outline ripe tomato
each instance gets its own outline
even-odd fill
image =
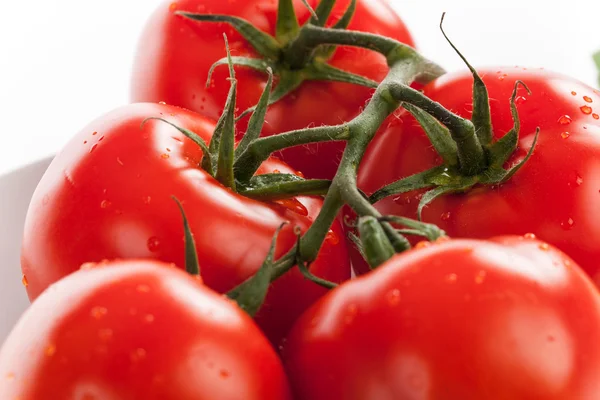
[[[565,254],[538,240],[512,236],[488,240],[452,240],[395,256],[377,270],[337,287],[305,313],[291,331],[284,352],[284,364],[297,399],[391,400],[396,399],[522,399],[596,399],[600,390],[600,342],[592,339],[600,336],[600,296],[588,277]]]
[[[182,0],[175,2],[169,0],[162,4],[149,21],[140,41],[132,77],[131,99],[136,102],[142,101],[165,102],[202,113],[214,119],[220,115],[229,89],[226,67],[218,67],[208,88],[206,82],[210,65],[225,56],[223,32],[227,34],[233,56],[257,57],[256,52],[240,35],[227,25],[190,21],[173,13],[178,10],[198,13],[231,15],[244,18],[265,32],[275,35],[278,0]],[[303,83],[301,87],[270,108],[262,134],[266,136],[314,125],[336,125],[355,117],[372,93],[371,89],[348,84],[312,81]],[[377,33],[413,46],[413,41],[404,24],[384,0],[358,0],[355,14],[348,29]],[[311,178],[333,178],[343,149],[343,143],[325,143],[287,149],[278,155],[291,166]],[[388,70],[385,59],[382,55],[365,49],[340,47],[329,62],[335,67],[379,81],[384,78]],[[244,68],[238,68],[237,77],[239,84],[238,107],[242,111],[256,104],[266,83],[266,75]],[[350,0],[338,0],[332,13],[331,24],[338,20],[349,5]],[[304,22],[311,16],[299,0],[293,2],[299,19]],[[240,132],[244,132],[248,118],[240,126]],[[317,0],[308,0],[313,7],[317,4]]]
[[[250,318],[234,304],[206,287],[186,273],[159,262],[146,260],[127,260],[94,267],[76,272],[50,287],[26,312],[16,326],[0,351],[0,398],[30,400],[50,398],[61,399],[238,399],[291,399],[288,383],[280,361],[270,344]]]
[[[516,80],[523,80],[531,90],[531,96],[521,87],[516,102],[520,115],[521,125],[518,149],[508,163],[511,165],[523,159],[532,145],[536,126],[542,128],[532,157],[508,182],[497,187],[479,187],[462,194],[443,196],[424,209],[423,220],[437,225],[453,237],[485,238],[496,235],[533,233],[571,256],[596,282],[600,282],[600,208],[596,206],[600,198],[600,93],[576,80],[544,70],[513,67],[479,70],[490,94],[492,120],[495,138],[503,136],[513,125],[509,105],[509,100]],[[413,118],[405,114],[402,118],[392,123],[373,143],[359,174],[359,186],[369,193],[397,179],[426,170],[440,163],[423,131]],[[424,88],[424,94],[464,117],[470,117],[472,108],[472,77],[466,72],[445,75]],[[375,205],[383,214],[395,214],[415,218],[418,200],[413,193],[381,201]]]
[[[248,278],[258,270],[267,254],[275,230],[284,221],[290,222],[281,233],[277,243],[276,258],[289,250],[296,240],[292,227],[299,226],[304,232],[321,209],[322,200],[315,197],[297,197],[281,204],[260,202],[246,198],[225,188],[198,166],[202,156],[201,149],[171,126],[161,121],[150,120],[140,129],[141,122],[148,117],[165,117],[176,125],[192,130],[208,142],[214,127],[213,120],[179,108],[157,104],[136,104],[120,108],[94,121],[73,138],[55,158],[35,192],[27,215],[22,251],[22,268],[28,282],[27,290],[30,298],[34,299],[50,284],[79,268],[83,263],[122,258],[150,258],[184,266],[184,232],[180,213],[171,196],[178,198],[184,206],[196,242],[202,277],[206,285],[223,294]],[[305,279],[295,268],[273,285],[256,320],[270,339],[277,343],[301,312],[327,291],[323,288]],[[315,274],[338,283],[350,277],[350,266],[341,226],[336,222],[312,267]],[[259,172],[294,172],[281,162],[271,159],[263,164]]]

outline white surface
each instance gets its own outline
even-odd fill
[[[28,302],[20,282],[19,251],[25,213],[33,190],[48,162],[38,162],[15,173],[2,176],[5,172],[54,153],[74,134],[92,119],[128,101],[128,82],[133,53],[138,34],[147,16],[161,0],[105,0],[101,2],[82,2],[78,0],[34,0],[29,2],[3,1],[0,17],[0,207],[0,343]],[[585,0],[563,4],[558,9],[547,9],[546,1],[504,0],[501,5],[513,7],[526,2],[527,9],[479,7],[469,7],[473,2],[453,1],[453,7],[444,6],[445,0],[430,0],[425,7],[422,0],[391,0],[411,29],[421,51],[450,70],[464,67],[443,39],[437,27],[442,10],[448,11],[446,30],[456,44],[474,65],[508,65],[541,66],[577,77],[591,85],[596,85],[596,73],[589,55],[600,46],[595,21],[600,13],[600,1]]]
[[[2,120],[0,127],[0,173],[56,152],[69,138],[92,119],[128,101],[128,82],[133,53],[139,32],[145,20],[161,0],[105,0],[98,2],[74,0],[49,0],[11,1],[2,1],[0,16],[0,113]],[[437,27],[441,11],[448,11],[446,29],[456,43],[474,65],[502,64],[507,65],[542,66],[572,75],[590,84],[596,84],[596,75],[589,55],[600,47],[600,39],[597,34],[597,19],[600,14],[600,3],[596,0],[582,0],[560,3],[560,7],[549,8],[546,0],[505,0],[482,5],[483,1],[452,1],[450,7],[447,0],[390,0],[410,27],[422,52],[451,70],[462,67],[460,61],[452,52],[442,38]],[[525,5],[525,9],[505,8]]]

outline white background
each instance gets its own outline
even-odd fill
[[[0,15],[0,174],[55,152],[74,134],[92,119],[128,101],[128,80],[136,41],[144,21],[161,0],[109,0],[97,1],[65,0],[36,0],[32,1],[2,0]],[[449,11],[445,27],[455,43],[474,65],[506,65],[541,66],[577,77],[589,84],[596,86],[596,73],[589,55],[600,46],[597,21],[600,11],[600,2],[593,0],[581,0],[559,3],[561,7],[549,8],[550,1],[508,0],[482,7],[484,1],[452,1],[451,7],[446,0],[409,0],[390,0],[411,29],[421,51],[450,70],[464,68],[443,40],[437,26],[442,11]]]

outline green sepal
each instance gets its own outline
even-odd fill
[[[318,20],[319,18],[316,12],[310,5],[307,0],[301,0],[302,3],[309,12],[311,15],[312,19],[314,19]]]
[[[410,192],[415,190],[424,189],[436,186],[431,180],[445,173],[448,167],[442,166],[438,166],[429,170],[409,176],[400,180],[394,182],[378,190],[369,197],[369,201],[373,204],[389,196]]]
[[[347,29],[353,17],[356,10],[356,0],[352,0],[348,7],[340,19],[334,24],[333,29],[337,29],[342,30]],[[316,49],[314,56],[316,60],[317,59],[325,61],[331,58],[334,53],[336,49],[336,46],[330,45],[323,45]],[[326,1],[322,1],[319,4],[320,7]],[[325,22],[321,24],[316,24],[319,25],[324,26]]]
[[[278,9],[276,25],[276,32],[275,39],[281,44],[285,44],[296,36],[300,28],[292,0],[278,0]]]
[[[171,197],[176,203],[180,211],[183,220],[185,240],[185,268],[187,272],[191,275],[196,276],[200,276],[200,268],[197,254],[195,241],[191,232],[187,218],[183,207],[180,201],[174,196]]]
[[[378,87],[379,83],[366,77],[336,68],[324,62],[315,60],[310,64],[305,67],[304,74],[307,80],[318,80],[342,82],[372,88],[374,89]]]
[[[298,227],[295,228],[295,233],[297,237],[296,249],[295,258],[297,267],[305,278],[323,287],[328,289],[332,289],[338,286],[338,284],[321,278],[316,276],[310,272],[310,263],[303,259],[301,249],[301,233]]]
[[[472,187],[477,183],[477,177],[465,177],[463,183],[441,186],[439,186],[425,193],[422,197],[419,203],[417,211],[418,220],[422,220],[422,212],[424,207],[425,207],[437,198],[443,195],[454,193],[458,193],[463,192]]]
[[[356,234],[352,232],[348,232],[347,236],[350,241],[354,246],[355,248],[364,260],[366,261],[366,255],[364,250],[363,245],[360,239]]]
[[[240,308],[253,317],[258,312],[265,300],[271,282],[273,263],[274,265],[274,257],[278,235],[286,223],[283,223],[278,227],[273,236],[268,253],[260,269],[250,278],[241,285],[226,294],[232,300],[236,301]]]
[[[223,65],[229,65],[230,59],[232,64],[236,66],[240,66],[247,67],[260,72],[268,73],[269,68],[272,72],[274,66],[261,59],[256,58],[244,57],[235,57],[225,57],[219,60],[212,65],[209,70],[206,85],[206,87],[209,87],[212,76],[216,67]]]
[[[261,55],[272,60],[278,60],[281,48],[276,39],[260,30],[246,20],[241,18],[228,15],[198,14],[188,12],[178,11],[174,13],[195,21],[226,23],[230,24],[239,34],[243,36],[254,49]]]
[[[386,233],[380,223],[376,218],[369,216],[359,218],[358,229],[360,238],[364,252],[365,258],[371,269],[375,269],[395,255],[395,251]]]
[[[252,177],[248,183],[243,185],[238,182],[238,189],[239,193],[247,197],[260,200],[276,200],[289,198],[301,195],[325,195],[331,185],[331,181],[315,179],[306,180],[293,174],[273,173],[271,174],[265,174]]]
[[[416,235],[424,237],[431,241],[434,241],[447,234],[436,225],[422,222],[417,220],[399,216],[385,216],[379,219],[380,222],[389,222],[406,227],[411,229],[401,229],[400,231],[403,233]]]

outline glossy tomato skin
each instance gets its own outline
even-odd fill
[[[571,399],[594,400],[600,392],[600,343],[592,339],[600,335],[600,296],[588,277],[563,253],[538,240],[511,236],[488,240],[452,240],[398,255],[373,272],[341,285],[309,309],[292,329],[284,353],[284,364],[297,399],[326,400],[401,399],[439,400],[510,399],[534,400]]]
[[[242,310],[183,271],[163,263],[147,260],[126,260],[93,267],[76,272],[52,286],[38,298],[19,321],[0,351],[0,398],[30,400],[50,398],[61,399],[177,399],[186,400],[239,399],[242,392],[244,399],[291,399],[288,383],[279,358],[268,341],[251,319]]]
[[[56,156],[35,192],[27,215],[22,252],[22,269],[29,283],[27,290],[30,298],[35,299],[47,286],[77,269],[85,262],[96,262],[106,259],[149,258],[184,266],[184,236],[182,219],[172,195],[182,202],[196,242],[202,277],[206,285],[222,294],[242,282],[257,271],[266,256],[275,230],[283,222],[289,222],[282,232],[278,241],[276,255],[281,255],[292,247],[296,239],[292,227],[299,226],[304,232],[319,212],[323,200],[312,197],[302,197],[291,200],[288,206],[249,200],[225,188],[197,166],[202,156],[200,148],[172,127],[161,121],[150,120],[141,128],[142,122],[149,117],[163,117],[180,126],[190,129],[208,141],[214,128],[213,120],[185,110],[160,104],[135,104],[120,108],[103,116],[86,127]],[[327,290],[305,280],[296,268],[273,286],[258,317],[259,324],[274,343],[278,343],[297,316]],[[339,282],[349,278],[350,272],[348,256],[341,226],[336,222],[312,268],[317,275]],[[259,172],[293,172],[283,163],[273,159],[264,163]]]
[[[489,91],[494,135],[498,138],[510,130],[513,124],[510,113],[509,100],[516,80],[523,80],[531,90],[531,96],[520,87],[516,101],[521,121],[519,148],[509,161],[510,165],[522,160],[532,144],[536,127],[540,127],[539,139],[533,155],[524,167],[508,182],[500,186],[475,188],[463,194],[440,197],[423,211],[423,221],[437,224],[452,237],[484,238],[496,235],[533,233],[559,248],[570,256],[598,283],[600,278],[600,209],[597,205],[600,197],[600,92],[574,79],[544,70],[511,67],[498,69],[488,68],[479,70]],[[425,135],[414,119],[405,115],[401,119],[394,122],[375,140],[359,172],[359,186],[370,194],[386,184],[414,173],[426,170],[440,163]],[[424,93],[447,108],[465,117],[470,117],[472,108],[472,77],[466,72],[445,75],[424,88]],[[382,213],[416,217],[417,198],[415,193],[381,200],[376,206]]]
[[[141,37],[133,70],[131,96],[132,101],[162,101],[202,113],[214,119],[219,117],[226,99],[229,87],[226,67],[218,67],[207,89],[206,82],[210,66],[226,55],[222,34],[226,32],[233,56],[257,57],[256,52],[238,33],[225,24],[200,23],[187,20],[174,14],[177,10],[200,13],[232,15],[246,19],[260,29],[272,35],[275,31],[278,0],[182,0],[177,2],[167,1],[154,13]],[[374,91],[370,89],[347,84],[326,82],[306,82],[297,90],[269,109],[262,134],[266,136],[310,126],[336,125],[354,118]],[[393,38],[413,46],[412,39],[406,27],[385,0],[359,0],[350,29],[375,33]],[[343,150],[343,143],[325,143],[288,149],[279,154],[288,164],[311,178],[332,178]],[[340,47],[330,61],[333,66],[379,81],[384,78],[388,70],[385,59],[381,54],[358,48]],[[237,104],[240,112],[256,104],[266,83],[266,75],[243,68],[236,68],[239,85]],[[330,23],[337,21],[349,5],[350,0],[337,0]],[[309,18],[309,13],[300,0],[293,2],[299,19],[302,23]],[[244,133],[248,118],[240,126],[240,133]],[[309,5],[316,6],[317,0],[308,0]]]

